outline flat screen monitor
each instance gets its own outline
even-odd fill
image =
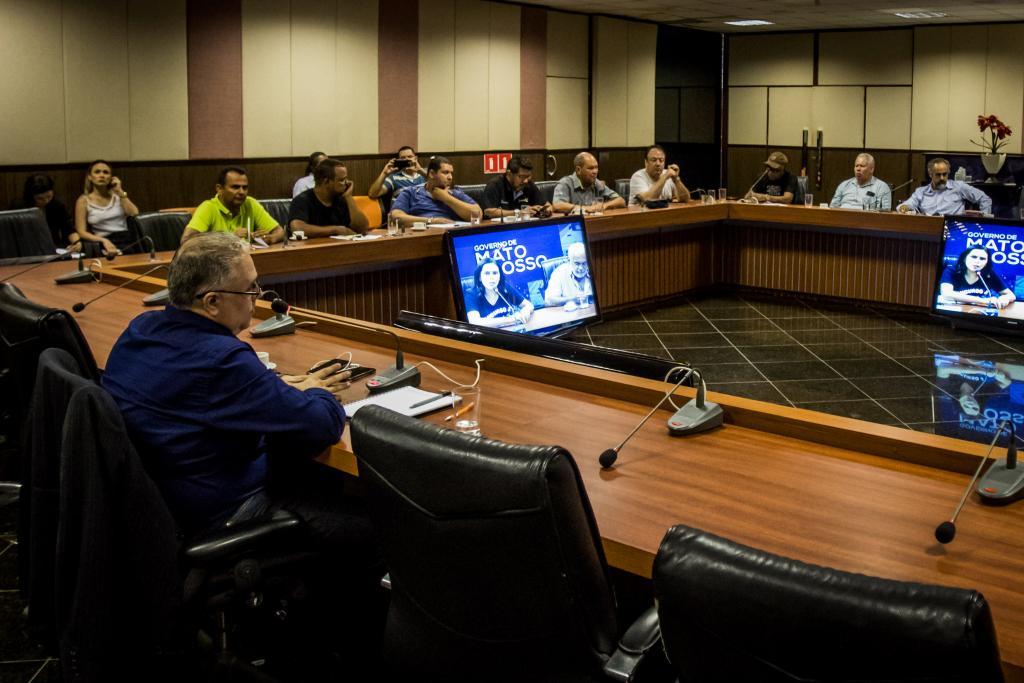
[[[963,326],[998,328],[1006,330],[1024,330],[1024,223],[1018,221],[960,216],[946,216],[944,225],[942,250],[937,270],[933,302],[933,312],[956,319]]]
[[[1013,356],[992,358],[974,357],[952,353],[935,353],[934,357],[935,377],[933,381],[933,424],[927,428],[936,434],[985,443],[990,442],[999,424],[1004,420],[1012,421],[1019,435],[1024,434],[1024,366],[1010,360]],[[1006,444],[1008,439],[1001,435],[999,443]]]
[[[446,244],[451,263],[453,294],[459,320],[475,325],[540,336],[560,336],[578,327],[601,319],[592,273],[589,265],[591,256],[583,216],[570,216],[561,218],[508,223],[492,223],[475,227],[456,229],[446,232]]]

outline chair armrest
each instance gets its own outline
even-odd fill
[[[603,668],[605,675],[612,680],[622,683],[629,683],[633,681],[637,671],[645,655],[661,641],[660,627],[656,607],[651,607],[633,622],[621,639],[616,650],[607,661]]]
[[[304,528],[304,523],[299,517],[288,511],[280,510],[275,512],[270,516],[246,520],[207,534],[186,544],[182,552],[192,566],[202,566],[232,558],[244,553],[251,552],[254,548],[289,538],[296,538]]]

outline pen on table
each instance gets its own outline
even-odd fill
[[[422,400],[415,403],[409,406],[410,409],[420,407],[427,404],[444,397],[451,395],[452,391],[444,391],[435,395]]]
[[[475,402],[471,402],[459,409],[452,415],[447,416],[444,421],[450,421],[454,418],[459,417],[469,411],[475,406]]]

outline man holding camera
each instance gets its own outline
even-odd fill
[[[352,193],[353,183],[347,176],[347,170],[342,162],[334,159],[325,159],[314,170],[314,188],[302,192],[292,200],[289,216],[289,226],[292,231],[303,231],[307,237],[325,237],[335,235],[365,234],[369,229],[369,221],[356,204]]]
[[[370,187],[368,191],[368,196],[373,199],[386,199],[393,202],[395,196],[402,190],[407,187],[425,184],[424,170],[419,164],[415,150],[409,146],[403,146],[398,152],[397,158],[390,159]]]

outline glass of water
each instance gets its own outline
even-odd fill
[[[717,193],[717,200],[720,202],[725,202],[727,199],[727,188],[718,188]]]
[[[473,435],[480,436],[480,418],[481,394],[480,387],[457,387],[453,392],[453,396],[461,398],[461,401],[453,401],[454,410],[451,417],[456,431]]]
[[[398,236],[400,233],[400,219],[396,216],[389,214],[388,218],[387,227],[387,236]]]
[[[813,194],[807,192],[804,196],[804,207],[814,207],[813,198],[814,200]]]

